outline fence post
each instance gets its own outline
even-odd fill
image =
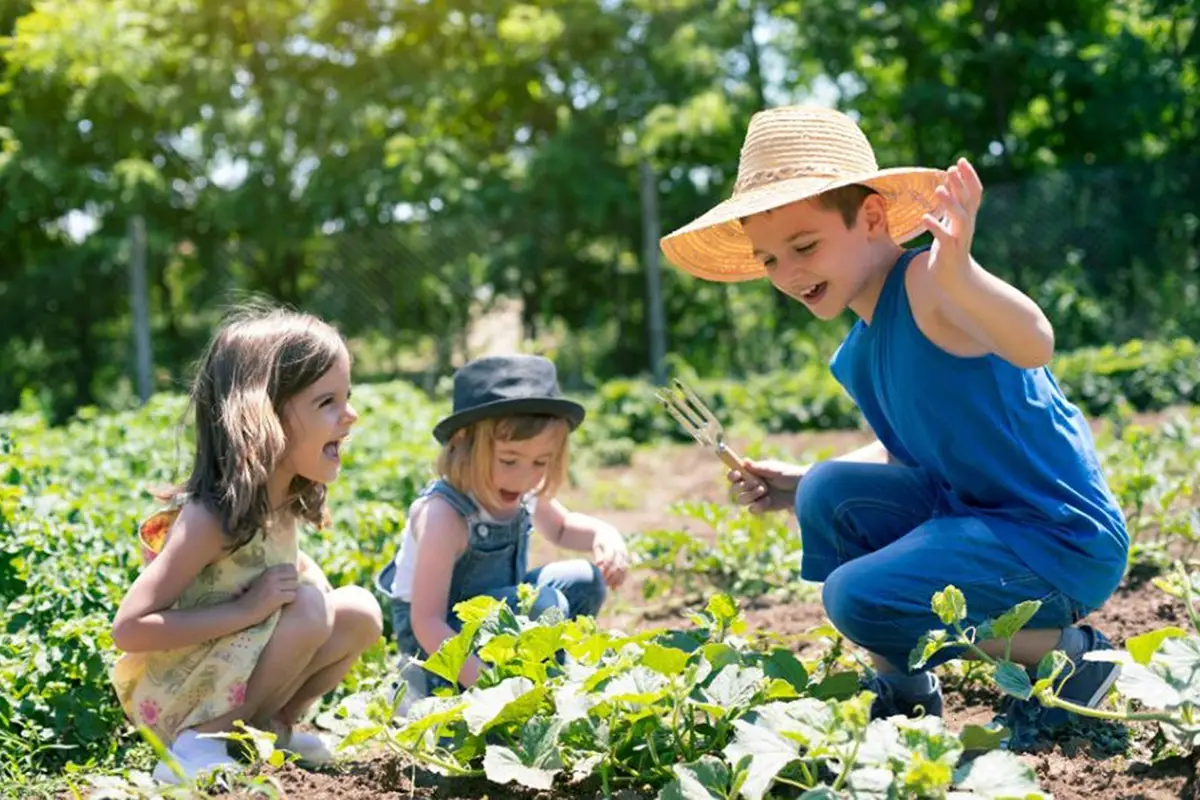
[[[144,218],[140,215],[134,215],[128,221],[128,234],[130,250],[130,285],[135,354],[135,372],[138,395],[143,405],[148,401],[152,393],[152,360],[146,266],[147,252],[147,239]]]
[[[665,368],[666,341],[661,281],[659,240],[660,230],[656,176],[648,158],[644,157],[639,161],[643,229],[644,263],[646,279],[646,305],[650,351],[651,371],[656,385],[664,385],[666,381]]]

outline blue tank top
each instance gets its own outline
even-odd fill
[[[1048,368],[1021,369],[995,355],[965,358],[948,354],[923,335],[912,316],[905,281],[906,268],[922,249],[905,251],[887,277],[870,325],[858,320],[831,360],[831,369],[888,451],[903,463],[925,469],[943,490],[937,515],[974,516],[987,523],[1030,569],[1086,608],[1098,608],[1116,588],[1124,572],[1129,544],[1124,517],[1102,474],[1090,429],[1080,410],[1067,400]]]

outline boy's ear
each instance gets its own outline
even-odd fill
[[[887,215],[886,202],[881,195],[872,193],[865,198],[859,212],[859,222],[865,226],[867,235],[887,234]]]

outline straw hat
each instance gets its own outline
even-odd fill
[[[800,201],[832,189],[863,183],[879,192],[886,202],[889,232],[899,245],[925,232],[921,217],[938,206],[934,191],[947,175],[944,170],[913,167],[879,169],[872,147],[856,123],[842,112],[822,107],[790,106],[758,111],[751,118],[740,155],[737,179],[732,196],[689,224],[660,239],[665,256],[678,267],[705,280],[733,282],[762,278],[766,274],[739,222],[744,217]]]

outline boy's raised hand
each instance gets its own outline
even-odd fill
[[[981,203],[983,188],[980,178],[968,160],[963,158],[949,168],[946,180],[936,191],[943,214],[941,219],[927,213],[922,218],[935,240],[930,251],[929,270],[933,277],[944,286],[951,286],[970,273],[972,268],[971,249],[977,213]]]
[[[732,470],[726,474],[732,485],[731,494],[735,504],[746,506],[754,514],[793,509],[795,492],[803,476],[807,471],[807,467],[775,460],[758,461],[746,459],[744,470]]]

